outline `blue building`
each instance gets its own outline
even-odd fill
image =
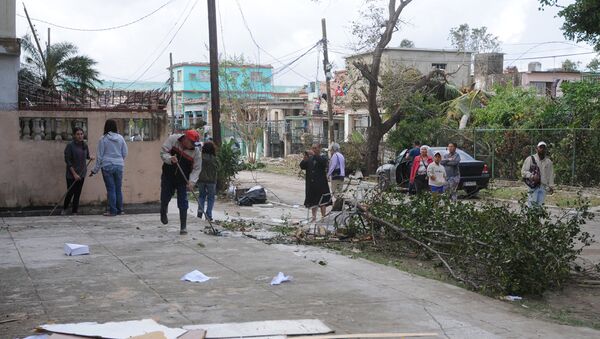
[[[174,97],[175,115],[183,129],[192,126],[201,119],[210,124],[209,110],[210,106],[210,63],[187,62],[173,65],[174,87]],[[259,101],[268,101],[273,99],[273,67],[269,65],[257,65],[245,64],[232,66],[220,65],[219,87],[220,87],[221,102],[228,96],[245,97]]]

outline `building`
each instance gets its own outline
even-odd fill
[[[175,115],[180,122],[180,128],[187,128],[199,120],[210,123],[209,113],[211,88],[210,81],[210,64],[201,62],[186,62],[173,65],[174,86],[174,97]],[[219,83],[222,103],[228,97],[247,98],[258,101],[271,100],[273,96],[273,67],[269,65],[262,65],[245,64],[232,66],[220,66]]]
[[[503,70],[503,54],[498,53],[475,54],[474,80],[475,82],[475,88],[490,91],[497,85],[511,85],[517,87],[534,88],[538,94],[548,96],[553,98],[562,96],[561,85],[563,82],[578,81],[582,80],[582,73],[578,71],[566,71],[562,69],[551,69],[543,71],[541,62],[529,62],[527,71],[520,72],[514,67],[508,67]]]
[[[15,21],[16,5],[16,1],[12,0],[0,0],[0,74],[2,75],[0,83],[0,111],[16,110],[18,103],[18,76],[20,65],[20,41],[16,37]]]

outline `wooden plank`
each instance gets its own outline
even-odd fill
[[[395,338],[418,337],[438,337],[437,333],[364,333],[362,334],[348,334],[326,335],[304,336],[288,336],[288,338],[293,339],[341,339],[364,338]]]
[[[300,320],[285,320],[263,321],[236,323],[208,324],[183,326],[183,328],[188,330],[199,329],[204,329],[207,331],[206,336],[207,339],[216,338],[228,338],[251,337],[286,335],[304,335],[332,333],[334,331],[328,327],[321,321],[317,319],[302,319]]]

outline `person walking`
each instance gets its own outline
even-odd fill
[[[343,155],[340,151],[340,145],[337,143],[333,143],[330,148],[331,155],[327,177],[330,178],[331,186],[331,192],[335,198],[336,201],[342,197],[343,191],[343,185],[345,177],[345,159]]]
[[[167,215],[169,203],[175,191],[177,191],[177,205],[179,210],[180,224],[180,234],[187,234],[187,213],[188,205],[187,190],[192,191],[199,177],[202,167],[202,158],[200,149],[195,145],[200,141],[200,136],[198,132],[194,130],[186,130],[184,134],[176,134],[170,135],[161,147],[160,156],[163,161],[161,179],[161,194],[160,219],[163,224],[168,224],[168,219]]]
[[[326,156],[322,156],[320,153],[321,148],[319,144],[313,144],[311,149],[305,152],[303,160],[300,163],[300,168],[306,170],[305,197],[304,206],[312,210],[312,222],[316,222],[317,209],[320,208],[322,217],[324,217],[326,212],[326,207],[331,204],[331,196],[327,180],[327,164],[328,160]]]
[[[433,159],[435,161],[427,166],[428,185],[429,184],[431,191],[434,195],[440,194],[444,192],[444,187],[446,183],[446,177],[447,175],[444,166],[440,164],[442,159],[441,152],[435,152]]]
[[[408,162],[408,167],[411,168],[415,157],[419,156],[420,152],[421,142],[419,141],[414,141],[413,146],[413,147],[405,152],[405,158]],[[414,184],[409,181],[408,186],[409,193],[412,194],[416,193],[416,188],[415,190]]]
[[[203,142],[201,155],[202,159],[202,167],[199,176],[197,185],[199,189],[197,217],[201,219],[204,213],[206,220],[213,221],[212,212],[214,205],[216,193],[217,173],[217,168],[216,147],[212,141]],[[206,211],[204,208],[206,201]]]
[[[540,141],[537,145],[536,154],[530,156],[526,158],[523,164],[521,172],[523,178],[528,188],[528,206],[530,207],[543,205],[545,201],[546,193],[553,194],[554,178],[553,162],[547,157],[547,145],[544,141]]]
[[[456,143],[452,142],[447,146],[448,153],[444,154],[444,155],[440,163],[444,166],[447,178],[447,183],[446,185],[448,194],[450,195],[452,201],[457,201],[457,192],[458,186],[460,182],[460,174],[459,165],[461,160],[460,156],[457,151],[457,147]]]
[[[429,146],[423,145],[420,149],[420,154],[413,159],[413,163],[411,169],[410,178],[409,180],[410,184],[414,185],[417,194],[429,190],[428,187],[427,168],[433,161],[432,157],[428,155]]]
[[[93,160],[94,158],[90,156],[88,145],[84,141],[84,130],[78,126],[73,129],[73,141],[67,144],[64,151],[64,158],[66,165],[66,181],[68,190],[64,200],[62,215],[67,215],[69,206],[72,204],[71,215],[77,215],[78,213],[79,202],[87,170],[87,166],[86,159]]]
[[[105,123],[103,136],[99,139],[97,150],[97,159],[95,167],[91,172],[90,177],[94,175],[101,170],[107,193],[108,211],[103,214],[105,216],[115,216],[123,213],[122,183],[124,168],[124,161],[128,153],[128,147],[123,137],[118,133],[116,121],[112,119],[108,119]]]

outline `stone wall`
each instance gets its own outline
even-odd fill
[[[66,133],[72,124],[84,128],[92,156],[96,156],[97,143],[102,134],[105,121],[110,118],[118,120],[120,134],[128,134],[127,141],[129,154],[125,161],[125,170],[123,184],[124,204],[157,202],[159,200],[161,167],[162,163],[159,154],[162,141],[167,137],[167,121],[165,112],[134,112],[38,111],[8,111],[0,113],[0,134],[3,140],[0,144],[0,153],[2,157],[0,165],[0,208],[18,208],[56,205],[66,190],[65,165],[63,153],[71,133]],[[103,204],[106,200],[106,192],[101,174],[91,178],[86,177],[80,204]],[[93,168],[93,161],[89,169]]]

